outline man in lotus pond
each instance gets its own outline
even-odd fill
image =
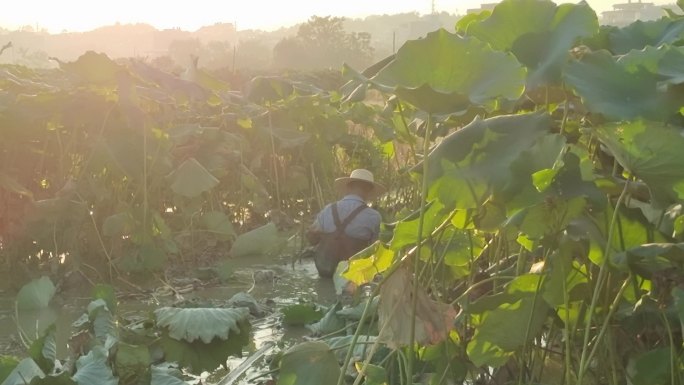
[[[307,231],[307,238],[314,247],[314,258],[316,267],[321,277],[331,277],[334,273],[339,262],[346,260],[378,239],[381,220],[381,216],[379,212],[367,206],[367,202],[384,193],[386,188],[374,181],[373,173],[364,169],[357,169],[352,171],[350,176],[336,179],[334,186],[338,193],[344,197],[340,200],[328,205],[319,212],[313,224]]]

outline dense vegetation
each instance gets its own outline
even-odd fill
[[[526,384],[684,384],[683,338],[684,312],[684,149],[683,109],[684,19],[674,14],[657,21],[637,22],[624,28],[599,27],[595,13],[586,3],[557,5],[545,0],[504,0],[493,10],[461,19],[453,32],[439,30],[402,46],[396,54],[360,72],[348,66],[342,71],[348,82],[336,91],[323,79],[256,78],[245,95],[228,91],[204,71],[193,75],[196,82],[181,81],[139,62],[118,64],[93,52],[62,66],[60,73],[3,67],[1,124],[2,251],[6,265],[48,265],[57,261],[58,268],[100,271],[105,280],[127,271],[153,271],[168,263],[186,263],[205,247],[244,245],[235,235],[262,223],[265,211],[278,209],[301,221],[330,197],[330,179],[360,164],[373,169],[391,189],[379,206],[386,209],[383,239],[354,257],[342,275],[358,285],[370,284],[369,298],[359,299],[356,327],[346,336],[349,311],[335,306],[310,318],[319,334],[330,338],[294,345],[279,358],[278,384],[453,384],[457,383]],[[150,345],[131,338],[115,349],[115,340],[97,332],[99,308],[112,312],[106,289],[101,289],[81,326],[90,327],[96,339],[75,365],[35,383],[79,383],[91,361],[111,368],[107,379],[161,370]],[[191,343],[199,337],[180,309],[162,309],[143,323],[148,332],[172,344]],[[246,313],[228,307],[211,316],[222,325],[238,325]],[[227,330],[207,327],[204,342],[232,341]],[[33,360],[47,372],[45,348]],[[194,368],[163,349],[166,360]],[[117,364],[135,353],[137,366]]]

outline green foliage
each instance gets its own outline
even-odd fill
[[[591,36],[598,31],[598,22],[596,14],[586,3],[557,5],[550,1],[530,0],[505,0],[498,4],[491,14],[480,19],[472,18],[459,24],[459,28],[465,31],[466,35],[475,37],[489,44],[496,50],[512,52],[520,62],[528,68],[527,87],[532,89],[543,85],[560,83],[562,67],[570,58],[569,52],[578,39]]]
[[[407,42],[397,53],[395,58],[384,67],[372,78],[373,82],[388,88],[407,101],[427,112],[439,114],[466,112],[472,105],[492,108],[499,99],[515,100],[523,93],[525,71],[512,55],[494,51],[486,45],[475,39],[462,37],[442,30],[431,33],[424,39]],[[426,58],[416,64],[415,57]]]
[[[268,254],[279,248],[284,243],[278,233],[276,225],[272,222],[245,233],[239,235],[233,244],[229,252],[232,257],[244,257],[258,255]]]
[[[17,366],[19,364],[19,360],[15,357],[6,355],[2,355],[0,358],[0,380],[4,381],[9,375]]]
[[[340,374],[340,368],[333,352],[328,345],[322,342],[307,342],[296,345],[284,352],[280,362],[280,372],[277,385],[303,385],[334,384],[337,380]]]
[[[17,299],[16,300],[18,308],[24,310],[39,309],[47,307],[49,303],[56,291],[56,289],[50,278],[44,276],[38,279],[35,279],[22,287],[17,295]]]
[[[245,322],[249,314],[249,310],[245,308],[181,308],[163,307],[155,310],[156,323],[159,326],[168,328],[170,337],[177,340],[183,340],[191,343],[200,339],[203,343],[208,344],[215,338],[226,340],[233,334],[240,334],[240,329],[239,324]]]
[[[304,325],[319,321],[324,317],[324,313],[320,307],[312,303],[303,303],[299,304],[289,305],[282,309],[283,316],[283,323],[287,325],[296,326],[304,326]]]

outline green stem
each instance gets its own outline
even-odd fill
[[[593,315],[597,305],[598,299],[607,275],[607,270],[606,268],[612,247],[612,242],[614,229],[617,219],[620,207],[628,192],[629,181],[626,181],[623,189],[616,203],[612,218],[609,227],[608,235],[604,251],[603,260],[600,267],[590,306],[588,311],[581,356],[577,383],[582,384],[584,375],[588,366],[589,342]]]
[[[421,247],[419,246],[414,257],[413,269],[412,273],[413,281],[413,285],[412,308],[409,335],[409,345],[407,369],[407,379],[409,384],[412,384],[415,356],[415,330],[418,292],[419,288],[418,275],[419,264],[421,257]],[[426,200],[428,185],[428,174],[429,168],[428,155],[430,144],[430,139],[433,122],[432,121],[432,115],[428,114],[424,139],[423,144],[423,161],[421,195],[421,201],[420,214],[418,226],[418,240],[417,244],[421,246],[423,239],[423,232]]]

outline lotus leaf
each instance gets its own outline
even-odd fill
[[[232,240],[236,235],[230,218],[224,213],[216,211],[212,211],[204,214],[200,217],[200,221],[205,229],[216,236],[219,240],[223,241]]]
[[[536,336],[543,326],[549,308],[545,301],[539,300],[535,302],[534,298],[540,277],[533,275],[521,275],[511,282],[503,295],[487,297],[477,300],[484,302],[492,300],[488,305],[489,310],[482,311],[474,336],[467,346],[468,358],[477,366],[486,365],[496,367],[503,365],[514,351],[524,344],[526,339],[531,340]],[[474,305],[468,309],[474,312],[479,307]],[[529,333],[524,332],[529,329]]]
[[[280,362],[280,372],[277,385],[311,385],[332,384],[336,383],[341,371],[334,353],[326,343],[322,342],[305,342],[293,346],[284,353]]]
[[[79,357],[76,363],[76,372],[72,378],[79,385],[90,385],[94,384],[103,385],[118,385],[118,378],[114,377],[112,371],[107,362],[108,358],[108,352],[101,346],[98,345],[93,347],[87,355]]]
[[[158,365],[153,365],[151,368],[151,378],[150,385],[187,385],[187,383],[181,379],[182,372],[171,364],[162,364]]]
[[[284,316],[283,320],[284,324],[294,326],[301,326],[318,321],[324,316],[324,312],[319,307],[314,304],[309,303],[297,304],[287,306],[281,310]]]
[[[157,325],[161,327],[168,327],[169,331],[169,336],[177,340],[183,340],[188,342],[192,342],[199,339],[204,343],[208,344],[215,338],[223,340],[228,340],[231,333],[238,334],[242,333],[238,323],[246,321],[250,311],[246,308],[182,308],[162,307],[154,311],[157,321]]]
[[[49,303],[56,291],[56,289],[50,278],[44,276],[38,279],[35,279],[22,287],[17,295],[16,299],[18,308],[24,310],[39,309],[47,307]]]
[[[630,173],[645,182],[649,188],[654,206],[663,208],[684,198],[684,151],[684,130],[654,122],[638,121],[629,123],[617,123],[598,127],[593,131],[620,164]]]
[[[493,107],[499,99],[516,100],[523,94],[524,86],[525,70],[512,55],[495,51],[476,39],[462,37],[441,29],[427,35],[424,39],[408,41],[398,51],[395,58],[375,75],[371,80],[376,84],[394,89],[396,94],[424,111],[437,114],[462,113],[469,109],[472,104]]]
[[[239,235],[233,244],[229,252],[232,257],[241,257],[268,254],[279,248],[283,241],[278,234],[277,227],[272,221],[267,224]]]
[[[34,341],[29,348],[29,353],[31,357],[45,373],[50,373],[55,366],[55,362],[57,359],[57,347],[55,335],[56,329],[55,323],[47,328],[43,335]]]
[[[161,338],[159,342],[161,348],[164,352],[165,361],[177,363],[191,372],[198,375],[205,371],[212,371],[221,366],[226,366],[227,359],[230,355],[241,357],[243,348],[251,342],[250,327],[248,321],[243,321],[238,323],[240,330],[238,334],[231,335],[230,339],[224,340],[216,338],[210,343],[205,343],[199,339],[192,342],[188,342],[184,340],[177,340],[165,334]]]
[[[105,53],[97,53],[93,51],[88,51],[79,57],[76,61],[68,63],[60,62],[60,67],[68,73],[76,75],[81,81],[92,83],[99,85],[117,85],[117,75],[127,70],[113,61]]]
[[[119,343],[117,349],[114,365],[117,374],[123,383],[128,383],[136,381],[140,382],[151,377],[150,369],[151,359],[150,353],[148,347],[143,345],[132,345],[124,343]]]
[[[357,285],[361,285],[372,281],[376,275],[382,273],[389,268],[394,260],[395,255],[394,251],[386,248],[379,242],[372,246],[373,248],[370,256],[366,256],[363,254],[359,254],[349,259],[348,266],[342,274],[342,277],[347,279]]]
[[[627,374],[630,379],[630,383],[636,385],[662,385],[671,384],[671,368],[673,360],[671,356],[671,347],[662,347],[646,352],[631,358],[627,366]]]
[[[0,381],[4,381],[9,375],[17,366],[19,364],[19,360],[15,357],[6,355],[0,355]]]
[[[346,324],[345,320],[338,315],[338,311],[342,309],[341,303],[337,302],[335,305],[331,306],[323,317],[316,323],[306,325],[306,328],[310,330],[315,336],[328,335],[342,330]]]
[[[511,51],[521,63],[528,67],[527,87],[530,88],[560,82],[561,68],[569,58],[569,51],[579,38],[591,36],[598,31],[598,22],[596,14],[586,3],[557,5],[550,0],[504,0],[496,5],[489,17],[479,18],[470,18],[466,25],[460,25],[467,35],[476,37],[492,46],[496,50]]]
[[[380,290],[380,301],[378,307],[380,334],[378,338],[392,348],[398,348],[409,344],[409,332],[411,328],[411,320],[415,316],[415,343],[422,345],[435,344],[445,339],[453,327],[453,322],[456,316],[456,312],[452,306],[432,300],[427,294],[422,287],[415,289],[407,268],[398,268],[385,282]],[[417,307],[415,314],[412,311],[411,300],[414,290],[418,292]]]
[[[194,158],[189,158],[182,163],[171,175],[172,182],[171,189],[177,194],[190,198],[198,196],[202,193],[211,189],[216,186],[219,182],[211,173]]]
[[[525,152],[535,145],[539,139],[549,134],[551,129],[551,121],[548,115],[541,113],[508,115],[483,120],[478,118],[468,125],[444,138],[429,154],[428,179],[431,183],[428,199],[438,199],[445,207],[464,209],[480,207],[490,194],[501,193],[505,188],[525,176],[515,175],[511,172],[511,165]],[[416,166],[413,171],[420,172],[421,166]]]
[[[671,268],[678,269],[684,262],[684,243],[653,243],[637,246],[611,256],[611,260],[617,267],[625,269],[629,268],[639,275],[648,279],[652,279],[654,274]]]
[[[587,108],[592,112],[601,114],[610,119],[616,120],[642,117],[652,119],[665,119],[678,112],[682,99],[673,89],[658,87],[659,82],[662,78],[659,74],[651,72],[644,66],[634,66],[628,59],[624,62],[618,61],[605,50],[585,54],[580,60],[574,60],[568,64],[564,72],[564,76],[566,83],[573,87],[575,91],[582,99]]]
[[[30,358],[25,358],[18,363],[0,385],[26,385],[27,382],[31,382],[35,378],[44,378],[45,374],[35,362]]]
[[[649,46],[657,47],[666,44],[675,44],[680,42],[684,37],[684,19],[673,20],[668,18],[664,18],[659,20],[645,21],[638,20],[626,27],[618,29],[611,30],[608,35],[609,45],[611,52],[617,55],[625,54],[632,50],[640,50]]]

